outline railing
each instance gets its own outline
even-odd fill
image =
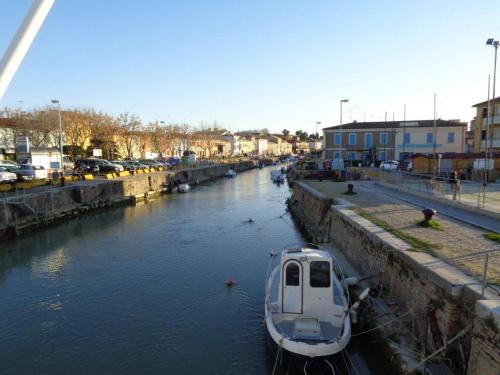
[[[453,257],[439,259],[455,267],[470,275],[478,280],[477,284],[481,284],[481,295],[483,298],[488,287],[493,294],[500,297],[500,277],[497,267],[490,267],[493,262],[496,266],[500,260],[500,248]],[[442,267],[442,263],[438,261],[429,263],[426,265],[433,268]]]
[[[462,181],[457,185],[452,183],[446,178],[440,178],[432,179],[429,175],[413,174],[406,172],[387,170],[383,170],[375,168],[365,168],[361,171],[363,178],[378,180],[395,186],[399,189],[426,194],[446,200],[457,201],[470,206],[487,209],[496,212],[500,212],[500,183],[495,183],[484,184],[478,182]]]

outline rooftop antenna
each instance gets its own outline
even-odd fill
[[[0,100],[1,100],[7,88],[22,62],[34,39],[56,0],[34,0],[31,7],[11,43],[7,49],[0,63]]]

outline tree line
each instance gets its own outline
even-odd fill
[[[115,117],[108,114],[90,109],[80,109],[76,108],[61,110],[62,120],[63,144],[64,153],[75,157],[84,157],[90,155],[93,149],[101,149],[104,157],[110,158],[125,157],[132,157],[135,150],[142,153],[146,150],[167,156],[172,156],[180,151],[189,150],[194,143],[199,147],[206,150],[209,157],[224,131],[216,122],[211,123],[203,122],[194,127],[186,123],[167,123],[163,121],[153,121],[145,123],[137,115],[127,112],[122,113]],[[6,107],[4,111],[8,120],[8,127],[10,131],[0,133],[2,144],[14,144],[17,136],[28,136],[31,147],[60,147],[59,134],[59,123],[58,112],[52,108],[47,107],[26,112]]]

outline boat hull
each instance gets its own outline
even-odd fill
[[[322,342],[313,344],[309,344],[303,341],[294,340],[287,338],[283,338],[276,328],[269,314],[266,314],[265,320],[267,332],[275,343],[284,349],[299,356],[303,356],[307,358],[326,357],[339,353],[347,346],[351,336],[349,315],[347,314],[344,321],[345,328],[341,337],[332,342]]]
[[[282,371],[277,373],[296,374],[304,374],[304,366],[308,374],[342,374],[347,373],[344,360],[341,352],[326,356],[319,356],[313,358],[295,353],[280,347],[272,338],[268,330],[266,330],[266,342],[272,357],[273,365],[277,358],[276,368]],[[335,368],[333,373],[331,369],[332,365]]]

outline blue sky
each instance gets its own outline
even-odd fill
[[[403,116],[403,104],[407,104],[407,119],[433,118],[433,93],[437,92],[437,117],[470,121],[474,114],[471,105],[486,99],[488,74],[493,71],[493,48],[484,44],[488,37],[500,38],[500,6],[494,1],[362,1],[284,0],[280,1],[208,0],[134,0],[56,0],[55,5],[1,102],[0,106],[31,108],[48,104],[52,98],[59,98],[63,107],[92,107],[115,115],[127,111],[138,114],[144,120],[186,121],[196,126],[200,121],[217,121],[223,126],[233,130],[267,127],[274,131],[304,129],[313,132],[317,120],[328,126],[339,123],[339,99],[348,97],[351,101],[344,105],[344,123],[354,119],[370,121],[383,120],[385,111],[399,121]],[[31,0],[0,0],[0,54],[4,52],[31,4]]]

